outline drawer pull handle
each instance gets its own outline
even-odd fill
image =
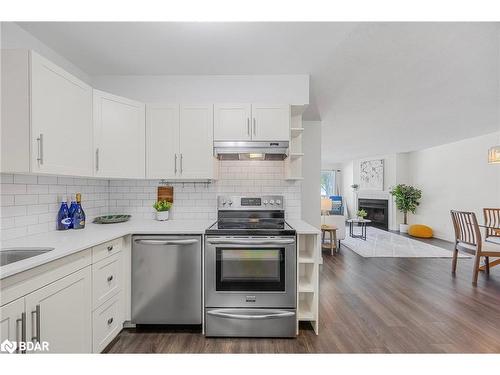
[[[108,276],[107,281],[110,282],[113,280],[113,275],[109,275],[111,276]]]
[[[113,320],[113,317],[112,317],[108,319],[107,323],[108,325],[112,324]]]
[[[113,245],[109,245],[108,247],[107,245],[107,250],[110,251],[114,250],[113,249]]]

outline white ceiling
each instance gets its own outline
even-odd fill
[[[329,163],[378,154],[410,151],[499,130],[499,24],[475,23],[88,23],[22,22],[20,26],[90,75],[171,75],[260,74],[311,74],[311,104],[305,118],[323,120],[322,160]]]

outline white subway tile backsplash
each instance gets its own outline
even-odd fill
[[[26,185],[20,184],[6,183],[2,183],[2,188],[1,193],[2,195],[7,194],[26,194]]]
[[[48,185],[53,184],[57,184],[58,179],[57,178],[56,176],[38,176],[38,184],[46,184]]]
[[[5,207],[2,207],[1,213],[2,217],[9,217],[24,216],[28,213],[27,212],[26,206],[9,206]]]
[[[37,184],[38,182],[38,180],[37,176],[31,175],[22,175],[18,174],[20,175],[14,175],[14,180],[12,181],[16,184]]]
[[[38,202],[38,195],[34,195],[30,194],[32,195],[15,195],[15,200],[14,204],[17,205],[30,205],[37,204]]]
[[[129,213],[139,217],[152,218],[154,214],[153,204],[156,199],[160,180],[112,180],[89,178],[78,178],[58,176],[0,174],[1,188],[1,236],[3,240],[56,229],[56,219],[62,196],[71,200],[77,192],[82,193],[83,206],[89,222],[96,216],[108,213]],[[174,203],[171,213],[172,219],[197,219],[216,220],[216,212],[217,196],[224,194],[234,195],[247,194],[280,194],[284,196],[285,208],[287,218],[299,219],[301,214],[301,185],[299,181],[284,181],[283,162],[253,161],[222,161],[220,165],[218,179],[211,184],[197,183],[172,183],[174,190]]]
[[[0,212],[1,220],[1,239],[5,240],[31,234],[55,230],[57,214],[62,196],[67,196],[70,200],[77,192],[81,192],[85,211],[89,220],[98,215],[108,213],[109,181],[100,179],[80,178],[49,176],[23,175],[0,174],[1,208]]]
[[[13,195],[1,195],[0,198],[0,205],[3,206],[1,207],[14,205],[15,196]]]
[[[34,184],[30,184],[26,186],[27,190],[27,194],[47,194],[49,189],[47,185]]]

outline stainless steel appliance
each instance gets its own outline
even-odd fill
[[[202,236],[182,235],[171,236],[165,235],[134,235],[132,239],[132,323],[139,324],[202,324],[202,283],[201,279],[202,269]]]
[[[289,141],[214,141],[214,155],[221,160],[284,160],[288,155]]]
[[[205,331],[208,336],[294,337],[296,333],[296,232],[285,222],[282,196],[261,196],[257,197],[221,196],[218,200],[218,221],[205,231]]]

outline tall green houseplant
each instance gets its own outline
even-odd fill
[[[404,213],[404,225],[407,225],[407,215],[409,211],[414,214],[416,210],[420,203],[419,200],[422,195],[422,191],[412,186],[407,185],[403,184],[399,184],[394,186],[390,192],[391,195],[394,196],[397,209]]]

